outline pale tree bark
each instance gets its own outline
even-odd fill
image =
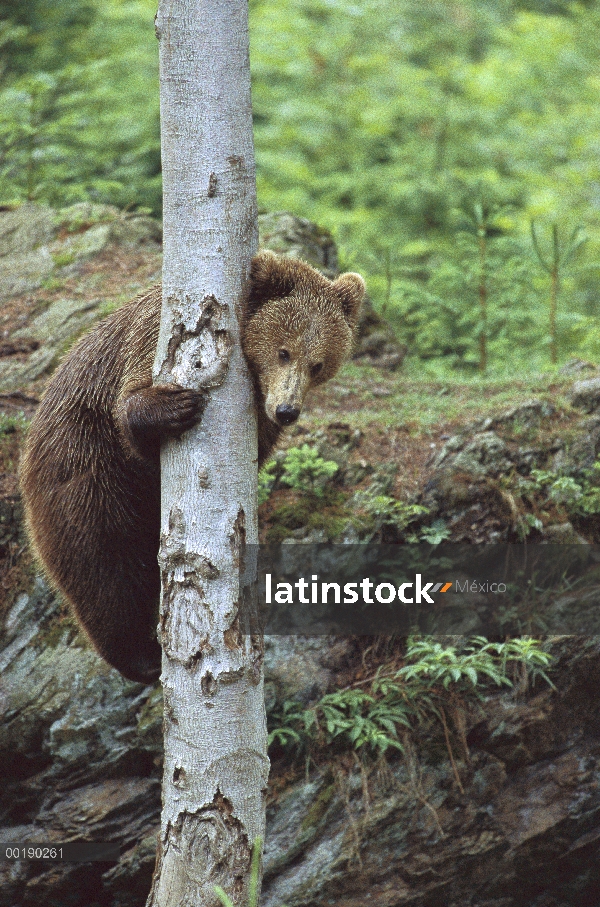
[[[160,555],[162,586],[160,627],[163,655],[165,757],[162,818],[156,869],[148,904],[154,907],[211,907],[220,903],[213,888],[219,884],[236,905],[245,902],[252,843],[263,834],[268,768],[260,639],[240,632],[238,576],[246,545],[257,542],[257,438],[252,389],[239,343],[238,312],[257,244],[255,175],[252,132],[246,0],[161,0],[155,24],[160,46],[161,120],[164,202],[163,312],[154,373],[156,383],[173,382],[188,388],[207,388],[206,405],[200,424],[177,441],[167,443],[161,452],[162,514]]]

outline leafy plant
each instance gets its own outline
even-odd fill
[[[318,451],[306,444],[299,448],[293,447],[288,450],[283,465],[281,483],[290,487],[296,491],[319,497],[323,497],[325,486],[338,470],[338,465],[333,461],[326,461],[319,455]]]
[[[502,643],[490,642],[483,637],[473,637],[461,653],[453,646],[446,646],[428,639],[410,640],[406,655],[407,660],[413,659],[412,663],[404,666],[398,673],[405,681],[413,681],[430,690],[439,684],[447,691],[452,683],[464,691],[470,688],[475,689],[481,681],[493,683],[498,686],[512,686],[507,670],[509,665],[519,663],[525,666],[533,680],[540,675],[548,684],[550,681],[543,669],[550,663],[550,656],[541,650],[539,642],[529,637],[522,637]]]
[[[431,545],[436,546],[447,540],[451,537],[451,532],[447,527],[443,519],[438,519],[433,522],[431,526],[423,527],[420,531],[419,536],[415,539],[409,539],[409,541],[420,541],[425,542]]]
[[[367,527],[370,532],[375,533],[386,527],[392,527],[399,533],[403,533],[409,525],[428,513],[428,509],[424,506],[400,501],[390,495],[373,492],[372,487],[358,493],[354,496],[353,503],[359,514],[360,521]]]
[[[490,685],[512,687],[511,672],[518,668],[524,669],[533,683],[539,677],[552,686],[546,671],[552,657],[543,651],[539,642],[527,636],[502,643],[490,642],[483,637],[474,637],[461,648],[442,644],[431,638],[409,639],[402,668],[381,668],[371,677],[342,690],[326,695],[311,708],[303,708],[298,702],[288,701],[271,718],[272,726],[268,743],[277,742],[280,746],[309,749],[336,743],[361,751],[382,754],[391,749],[403,750],[398,731],[411,729],[416,723],[434,715],[444,722],[443,708],[449,704],[449,696],[481,697]]]
[[[283,746],[305,747],[312,744],[328,746],[335,741],[358,750],[365,749],[382,753],[390,748],[403,749],[397,738],[397,726],[410,727],[410,711],[404,699],[388,696],[382,699],[373,693],[357,689],[349,689],[326,695],[312,708],[300,710],[295,702],[286,702],[279,713],[273,719],[282,722],[272,729],[269,735],[269,744],[276,742]]]
[[[600,514],[600,461],[598,461],[589,469],[582,470],[579,481],[572,476],[560,475],[552,471],[532,470],[531,477],[538,489],[544,489],[550,499],[557,504],[562,506],[570,513],[586,515]]]
[[[516,529],[518,537],[522,541],[528,537],[533,530],[540,532],[543,528],[543,523],[540,518],[531,513],[523,513],[518,516]]]
[[[267,501],[274,487],[277,477],[277,464],[275,460],[271,460],[260,470],[258,477],[258,504],[261,505]]]

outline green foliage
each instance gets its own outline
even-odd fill
[[[445,521],[441,519],[433,521],[431,526],[422,528],[419,535],[418,541],[422,541],[434,546],[436,546],[447,540],[451,537],[451,530],[447,528]]]
[[[333,461],[327,461],[320,457],[318,451],[306,444],[299,448],[293,447],[288,449],[283,465],[283,470],[281,478],[281,483],[301,493],[311,494],[317,497],[322,497],[327,483],[338,472],[338,465]]]
[[[290,447],[283,457],[266,463],[259,474],[258,494],[259,504],[264,503],[278,484],[288,487],[299,493],[314,497],[322,498],[329,482],[338,471],[337,463],[323,459],[317,449],[305,444],[300,447]]]
[[[148,205],[157,211],[160,204],[160,166],[158,116],[157,56],[152,26],[153,6],[146,0],[124,3],[111,2],[95,8],[84,0],[51,4],[43,0],[34,0],[26,16],[11,10],[12,21],[1,23],[5,34],[11,36],[5,49],[6,66],[0,84],[0,202],[11,203],[27,198],[60,206],[83,200],[110,202],[121,206]]]
[[[272,491],[277,480],[277,461],[271,460],[263,466],[258,476],[258,504],[261,505],[267,501]]]
[[[373,493],[369,488],[366,491],[356,496],[356,502],[358,509],[366,515],[366,524],[372,532],[377,532],[385,527],[393,527],[400,533],[404,532],[410,524],[429,513],[428,509],[422,505],[410,504],[396,499],[390,495]]]
[[[365,271],[371,294],[415,354],[463,370],[483,366],[506,374],[568,355],[600,357],[598,265],[600,258],[600,225],[597,218],[597,150],[600,139],[600,111],[597,103],[600,48],[600,6],[556,0],[464,0],[459,5],[437,0],[422,5],[411,0],[285,0],[250,0],[254,118],[259,201],[262,207],[309,216],[334,232],[346,266]],[[153,26],[155,0],[32,0],[0,9],[0,204],[10,204],[27,198],[62,205],[86,199],[161,211],[157,52]],[[552,268],[552,253],[541,240],[560,230],[578,249],[579,267],[568,269],[563,255],[554,291],[541,264]]]
[[[347,507],[343,491],[332,482],[338,471],[338,464],[321,457],[317,449],[305,444],[301,448],[293,447],[265,465],[260,474],[258,490],[259,504],[264,503],[275,489],[283,487],[293,490],[295,495],[286,495],[270,513],[269,518],[272,524],[266,534],[268,542],[277,544],[297,530],[303,530],[316,533],[318,537],[331,541],[337,539],[353,520],[353,515]]]
[[[533,529],[538,532],[543,529],[543,523],[540,518],[531,513],[524,513],[519,515],[516,528],[518,537],[522,541],[526,539],[530,534]]]
[[[481,240],[470,230],[457,227],[453,256],[441,259],[424,287],[422,282],[408,277],[397,283],[396,310],[403,320],[403,334],[412,349],[417,349],[423,358],[444,358],[449,365],[486,369],[488,358],[509,357],[516,337],[527,337],[532,344],[541,345],[545,331],[539,323],[535,310],[535,299],[531,289],[531,265],[514,239],[502,235]],[[486,247],[482,254],[481,245],[484,241]],[[482,338],[486,340],[482,353]],[[482,304],[482,295],[485,299],[485,309]]]
[[[437,519],[429,526],[414,528],[413,524],[421,522],[430,512],[427,507],[399,500],[388,494],[379,493],[378,484],[377,480],[369,488],[355,494],[351,502],[355,516],[354,521],[359,531],[367,531],[368,535],[372,536],[386,530],[392,529],[409,544],[424,542],[435,546],[449,538],[451,534],[443,520]]]
[[[506,672],[509,665],[519,663],[526,667],[532,680],[541,676],[548,684],[550,682],[544,670],[550,662],[550,656],[541,650],[539,642],[529,637],[522,637],[502,643],[490,642],[483,637],[474,637],[461,653],[453,646],[448,646],[426,639],[414,640],[409,643],[406,659],[414,662],[403,667],[399,673],[407,683],[413,682],[422,687],[424,693],[440,685],[447,691],[452,685],[462,692],[474,689],[480,684],[492,683],[498,686],[513,686]]]
[[[533,245],[539,264],[550,275],[549,316],[549,324],[551,359],[554,364],[558,361],[557,344],[557,313],[560,284],[565,269],[571,260],[587,240],[587,236],[581,232],[581,227],[576,227],[573,231],[569,240],[561,244],[558,226],[555,222],[551,227],[552,246],[547,258],[542,251],[536,230],[534,220],[531,224],[531,234]]]
[[[381,668],[369,680],[325,696],[313,706],[304,709],[299,703],[288,701],[272,716],[269,742],[298,749],[309,749],[334,743],[360,751],[382,754],[391,749],[402,750],[399,731],[412,729],[415,724],[433,716],[443,719],[442,710],[451,697],[480,697],[492,686],[512,686],[511,672],[518,668],[524,669],[533,683],[539,677],[552,686],[546,672],[552,657],[542,650],[539,642],[527,636],[502,643],[490,642],[482,637],[474,637],[462,647],[444,645],[430,638],[408,639],[403,667],[397,669]]]
[[[524,13],[516,3],[463,3],[459,17],[451,4],[416,4],[400,0],[349,5],[300,0],[275,9],[269,0],[253,6],[254,84],[259,187],[262,204],[310,212],[337,233],[351,265],[367,272],[370,291],[396,325],[413,353],[442,358],[450,365],[471,367],[481,362],[482,315],[479,294],[482,272],[477,234],[465,233],[461,222],[475,197],[490,211],[498,211],[485,233],[489,254],[485,263],[488,303],[486,315],[487,360],[495,368],[514,368],[515,351],[534,351],[541,365],[553,340],[548,326],[546,285],[536,266],[529,231],[530,222],[584,225],[590,236],[589,256],[597,255],[600,237],[587,185],[596,170],[594,147],[600,126],[596,102],[597,37],[600,21],[598,8],[570,7],[568,16],[547,16],[537,7]],[[599,306],[591,275],[574,277],[564,288],[572,303],[556,320],[559,353],[584,348],[593,356],[600,339],[592,314]]]
[[[531,477],[537,490],[543,490],[550,500],[563,507],[568,513],[588,516],[600,513],[600,461],[596,461],[591,469],[583,469],[577,479],[572,476],[562,475],[552,471],[532,470]]]
[[[25,430],[28,424],[28,421],[23,411],[21,411],[14,414],[4,413],[0,413],[0,439],[4,436],[12,434],[16,432],[21,432]]]
[[[393,485],[396,469],[381,468],[374,476],[370,486],[349,497],[331,483],[339,469],[338,465],[321,457],[317,449],[305,444],[300,448],[292,447],[281,457],[266,464],[259,475],[258,486],[259,504],[265,503],[276,488],[283,486],[289,487],[301,496],[295,500],[284,501],[270,514],[273,524],[268,533],[269,542],[279,542],[292,532],[303,527],[322,532],[330,540],[336,539],[351,524],[362,537],[372,538],[383,532],[411,543],[426,542],[436,546],[449,537],[450,533],[443,520],[437,520],[431,526],[415,528],[413,524],[417,524],[430,513],[428,508],[396,499],[385,491]]]

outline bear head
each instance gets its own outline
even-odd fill
[[[307,391],[333,377],[351,350],[357,328],[360,308],[365,292],[365,284],[360,274],[346,273],[332,281],[301,260],[280,258],[270,251],[263,251],[252,260],[250,290],[245,315],[243,334],[243,349],[264,398],[264,407],[267,417],[278,426],[290,425],[299,417]]]

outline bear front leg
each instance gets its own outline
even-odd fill
[[[155,450],[161,439],[168,437],[177,437],[194,426],[200,420],[206,401],[205,395],[201,392],[184,389],[174,384],[142,387],[122,399],[117,408],[117,419],[123,438],[134,453],[145,458]]]

